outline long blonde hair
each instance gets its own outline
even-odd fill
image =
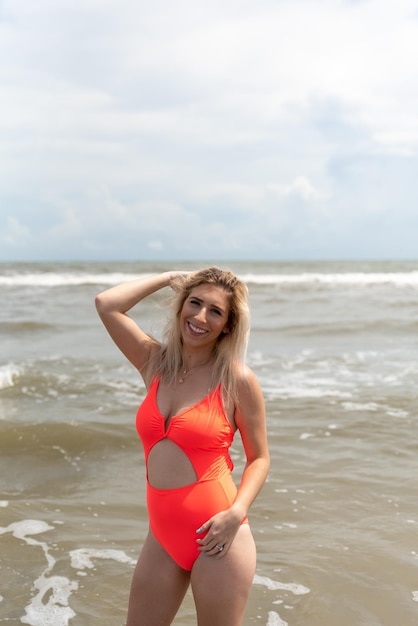
[[[221,333],[214,350],[214,363],[211,376],[211,387],[214,388],[222,382],[224,393],[228,396],[235,397],[235,380],[234,373],[236,367],[244,366],[248,342],[250,325],[250,312],[247,286],[235,276],[232,272],[215,267],[210,267],[192,273],[177,277],[172,284],[174,295],[172,302],[173,314],[166,324],[163,342],[156,369],[156,373],[168,383],[173,383],[182,365],[182,339],[180,327],[180,316],[184,303],[194,288],[202,284],[216,285],[225,290],[229,297],[229,314],[227,324],[229,333]]]

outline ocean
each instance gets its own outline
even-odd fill
[[[258,550],[258,563],[244,626],[416,626],[418,622],[418,262],[369,262],[270,262],[220,263],[236,272],[249,286],[252,310],[252,331],[247,361],[258,376],[265,397],[272,464],[267,483],[250,511],[250,520]],[[40,626],[120,626],[124,625],[131,575],[147,529],[143,452],[135,430],[135,412],[145,393],[141,379],[108,338],[94,308],[94,295],[109,286],[128,279],[168,269],[193,269],[206,265],[201,263],[74,263],[0,264],[0,623]],[[157,294],[140,306],[142,326],[158,337],[164,322],[164,294]],[[192,596],[188,594],[174,624],[188,626],[196,624]],[[238,436],[231,451],[238,475],[244,460]]]

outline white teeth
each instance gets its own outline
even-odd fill
[[[206,331],[195,326],[189,322],[189,325],[192,331],[196,333],[202,334],[206,333]]]

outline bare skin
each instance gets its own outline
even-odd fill
[[[149,532],[142,549],[132,580],[128,613],[127,626],[167,626],[171,624],[179,608],[190,583],[195,601],[199,626],[241,626],[255,570],[256,554],[254,542],[248,525],[241,525],[226,557],[220,558],[206,558],[202,555],[197,559],[192,572],[188,572],[177,565]]]
[[[196,529],[196,539],[201,554],[190,572],[179,567],[149,531],[133,576],[128,611],[127,626],[170,626],[190,584],[196,606],[198,626],[241,626],[255,570],[256,558],[255,544],[248,524],[241,524],[265,479],[269,464],[265,424],[264,403],[257,379],[250,370],[237,372],[239,402],[226,402],[225,410],[232,427],[240,432],[247,460],[235,501],[228,510],[222,511],[203,523],[200,529]],[[194,288],[184,304],[180,318],[183,343],[183,362],[189,371],[182,384],[168,386],[161,381],[157,396],[158,409],[166,418],[166,428],[174,415],[195,404],[207,395],[212,363],[213,348],[222,333],[228,333],[229,298],[227,293],[217,285],[202,284]],[[166,273],[152,278],[123,284],[100,294],[96,299],[96,306],[107,329],[119,348],[140,372],[148,389],[153,374],[149,367],[150,359],[159,351],[159,344],[144,333],[126,313],[142,299],[168,285],[176,273]],[[190,460],[176,444],[166,438],[154,445],[148,459],[148,480],[155,488],[168,489],[187,485],[196,481],[196,475]],[[217,545],[225,546],[220,553]]]

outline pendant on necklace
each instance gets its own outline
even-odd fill
[[[188,370],[185,367],[182,372],[182,376],[181,374],[178,380],[179,383],[182,384],[184,383],[184,377],[187,373]]]

